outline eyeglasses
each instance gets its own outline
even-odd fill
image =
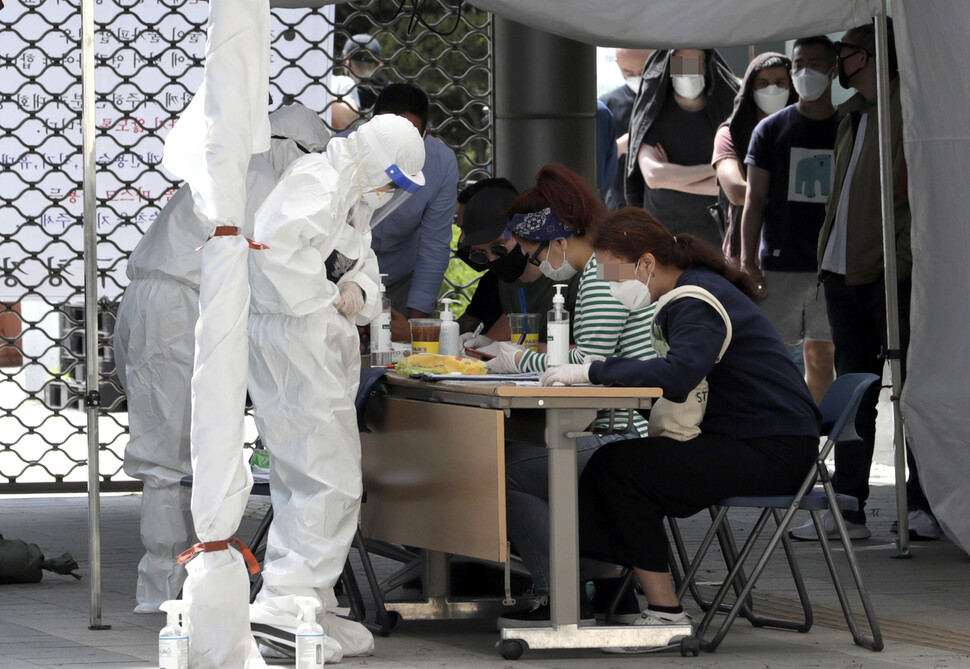
[[[537,248],[535,252],[527,256],[527,261],[528,263],[538,267],[541,263],[538,256],[549,247],[550,241],[543,241]]]
[[[468,260],[473,264],[484,267],[490,262],[489,253],[493,256],[498,257],[504,257],[509,253],[508,249],[502,244],[492,244],[487,250],[483,249],[471,249],[468,253]]]
[[[853,52],[842,58],[850,57],[861,51],[865,51],[868,55],[872,55],[872,54],[867,47],[850,43],[839,41],[834,43],[837,54],[841,57],[841,53],[843,49],[851,49]]]

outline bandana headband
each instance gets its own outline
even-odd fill
[[[516,214],[511,217],[508,227],[507,232],[528,240],[539,241],[551,241],[557,239],[567,238],[577,234],[578,230],[562,222],[551,209],[548,207],[540,211],[523,214]]]

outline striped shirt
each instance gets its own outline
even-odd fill
[[[650,331],[655,309],[654,305],[634,312],[628,310],[610,293],[610,282],[596,278],[595,252],[586,264],[580,279],[572,327],[576,347],[569,350],[569,363],[584,364],[588,355],[632,358],[643,360],[654,358],[655,354],[651,344]],[[526,350],[517,367],[524,372],[543,372],[547,367],[547,355]],[[647,435],[647,421],[638,413],[634,413],[634,424],[642,436]],[[609,422],[609,411],[601,411],[597,419],[596,428],[606,427]],[[617,416],[617,428],[622,429],[626,427],[625,412]]]

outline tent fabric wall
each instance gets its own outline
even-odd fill
[[[970,32],[970,4],[963,0],[894,0],[893,9],[903,86],[904,146],[908,170],[910,199],[913,216],[912,243],[914,262],[908,375],[902,398],[904,417],[927,498],[949,538],[970,553],[970,487],[967,483],[970,466],[970,393],[966,389],[965,371],[970,369],[970,352],[963,324],[970,324],[970,301],[967,289],[970,284],[970,228],[966,220],[970,211],[970,190],[966,184],[970,169],[970,127],[967,123],[970,85],[970,75],[965,66],[968,50],[966,37]]]
[[[479,8],[538,29],[600,46],[667,48],[716,47],[746,45],[834,32],[867,22],[881,6],[878,0],[564,0],[470,0]]]

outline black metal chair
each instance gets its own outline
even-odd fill
[[[717,506],[712,508],[713,522],[688,569],[680,580],[679,595],[694,587],[694,578],[714,538],[719,537],[729,573],[711,601],[700,603],[706,614],[692,637],[685,640],[681,650],[695,651],[698,647],[710,652],[715,651],[739,614],[757,626],[768,626],[807,632],[812,626],[812,609],[787,531],[797,510],[809,510],[819,536],[819,542],[847,623],[855,643],[875,651],[882,650],[883,644],[879,624],[862,581],[861,573],[840,510],[854,510],[858,503],[855,498],[835,493],[825,461],[837,442],[860,439],[855,430],[855,419],[863,394],[880,379],[872,374],[847,374],[835,380],[820,405],[822,432],[827,438],[798,492],[793,495],[732,497],[720,500]],[[751,592],[779,543],[783,545],[804,614],[803,620],[788,620],[759,617],[754,613]],[[872,635],[864,635],[857,624],[835,563],[829,541],[822,527],[821,511],[832,509],[836,526]],[[736,547],[727,517],[729,510],[736,508],[761,509],[761,514],[740,551]],[[744,567],[769,519],[774,519],[775,529],[751,573],[745,576]],[[704,638],[715,616],[722,613],[727,614],[709,641]],[[737,594],[730,604],[725,601],[731,589]],[[814,490],[817,481],[821,483],[821,489]]]

